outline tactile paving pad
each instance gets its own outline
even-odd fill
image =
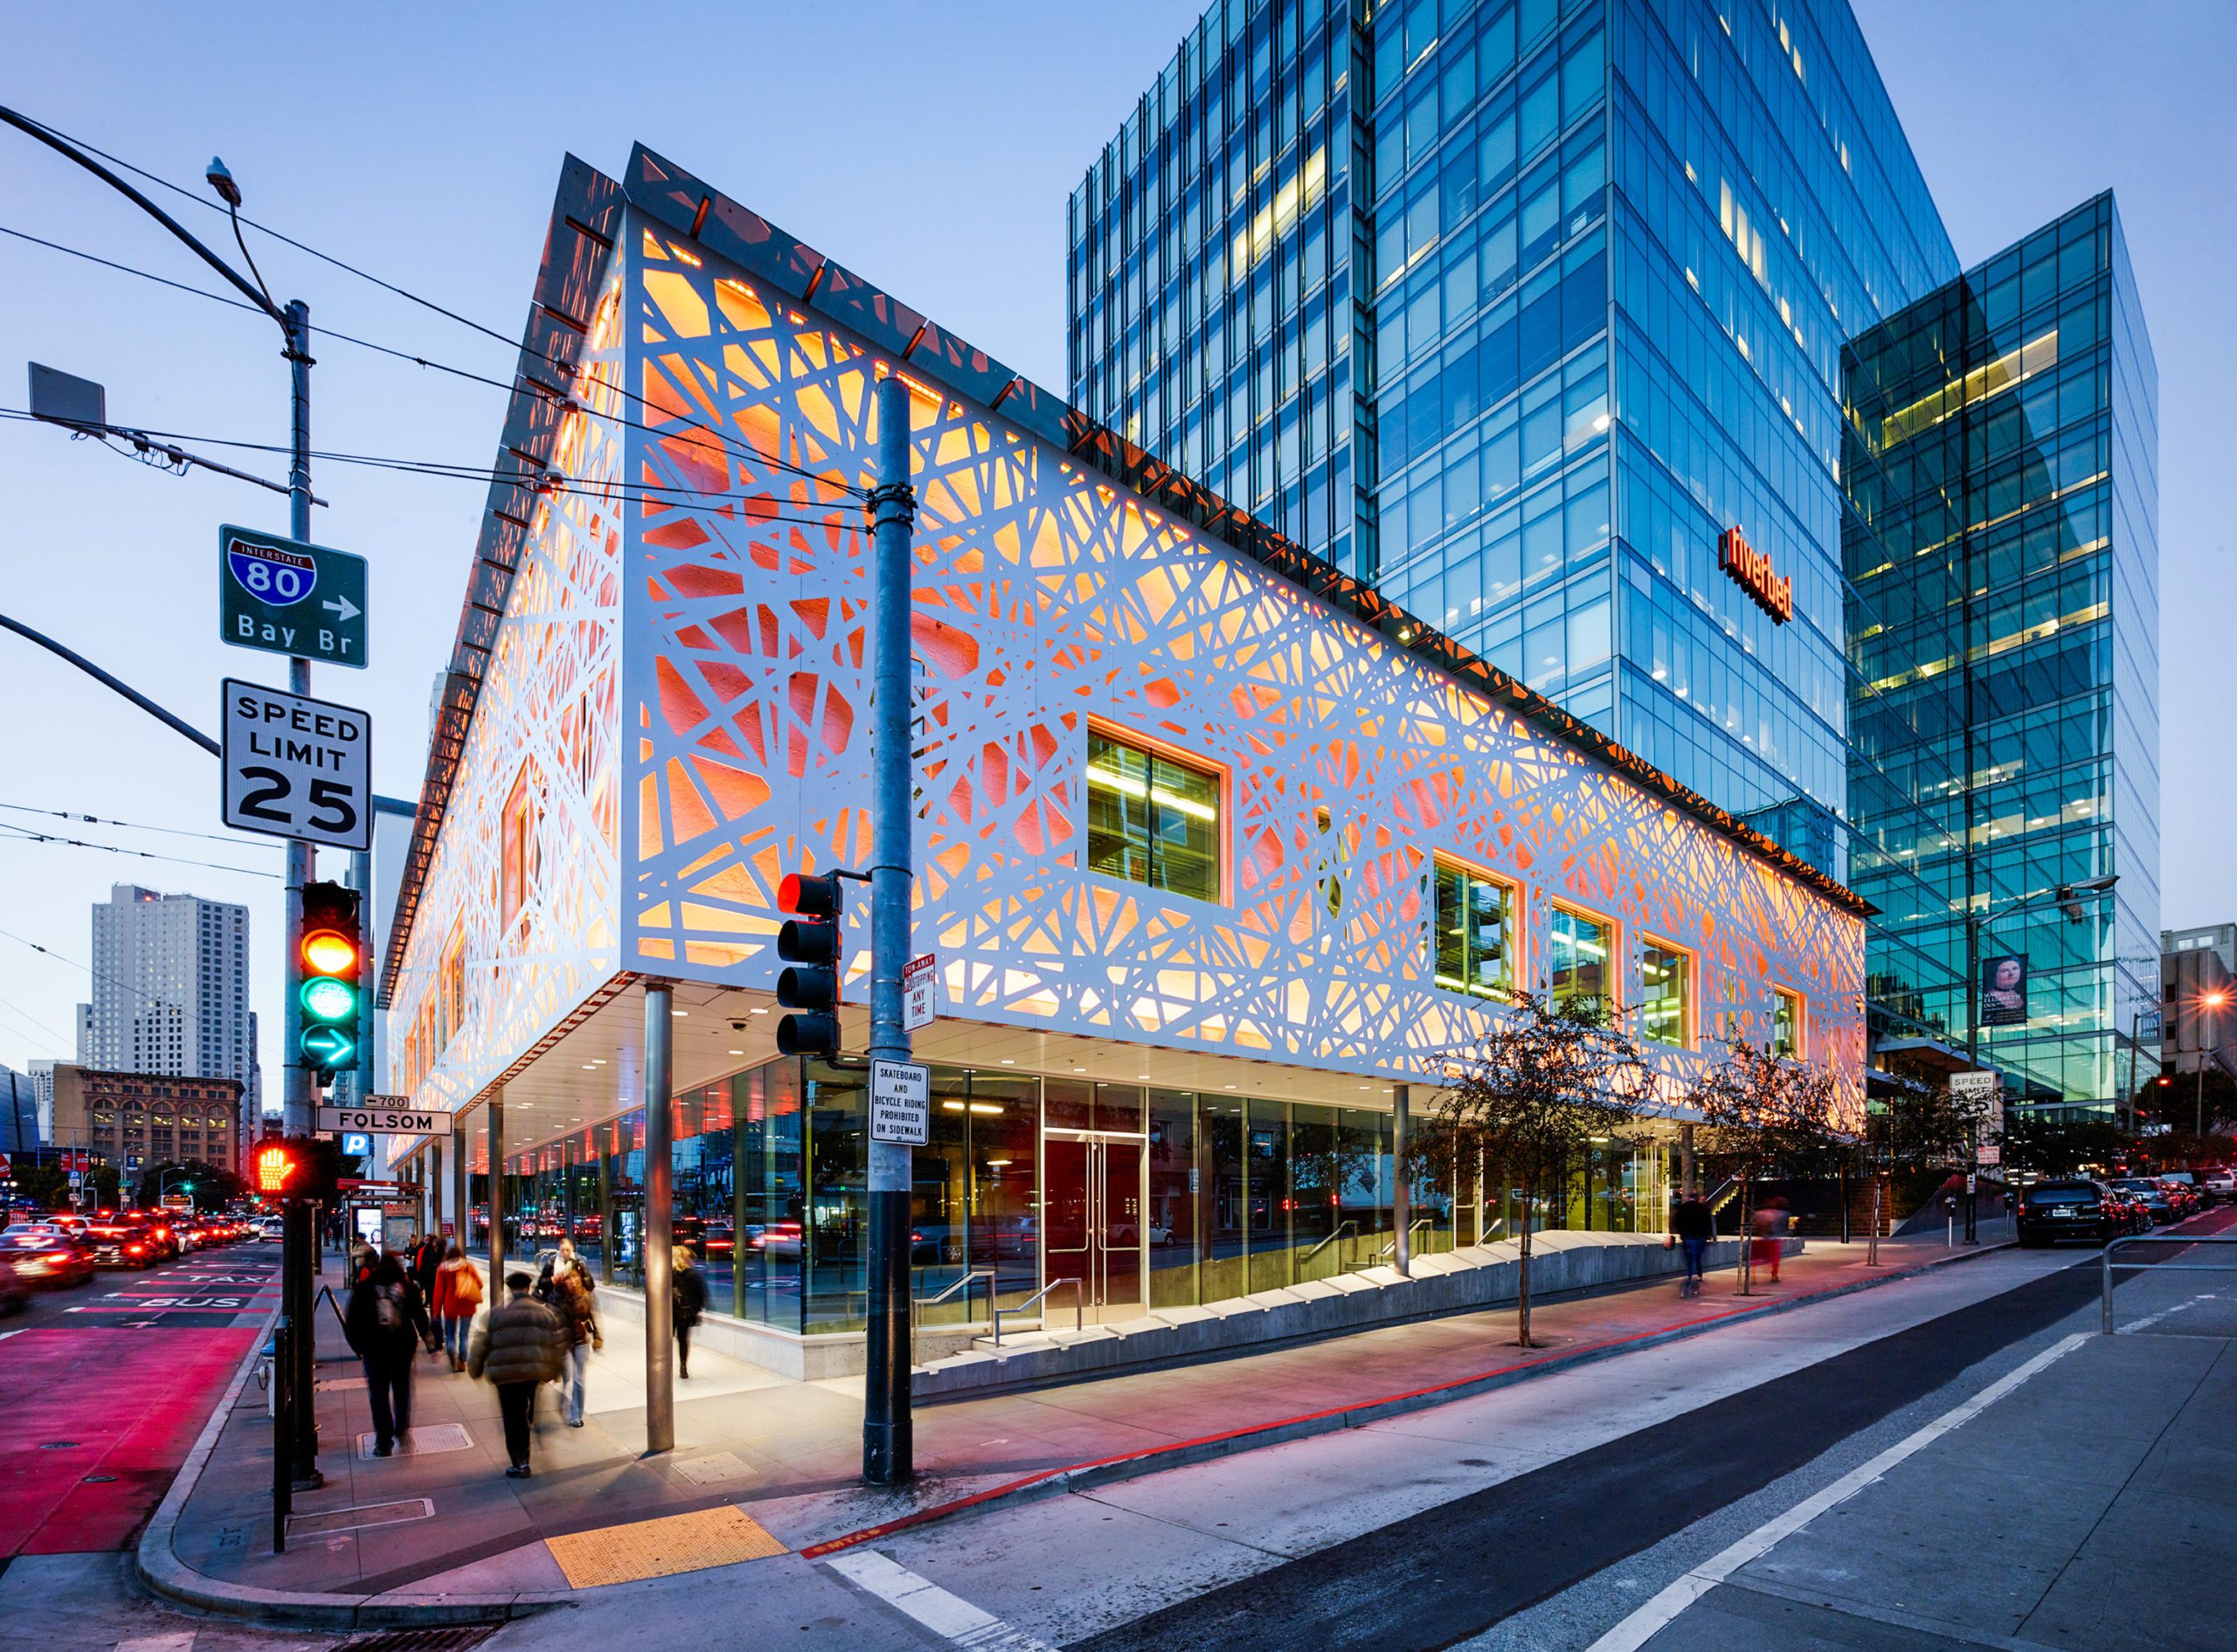
[[[583,1588],[676,1574],[786,1553],[786,1547],[741,1509],[722,1507],[549,1538],[546,1545],[573,1588]]]

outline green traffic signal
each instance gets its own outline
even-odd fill
[[[299,1049],[310,1065],[329,1069],[340,1069],[351,1065],[355,1059],[357,1047],[355,1039],[336,1026],[321,1025],[306,1028],[300,1037]]]
[[[348,1020],[357,1012],[357,994],[347,983],[330,978],[313,978],[304,983],[298,996],[304,1013],[313,1020],[322,1022],[337,1022]]]

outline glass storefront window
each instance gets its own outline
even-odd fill
[[[1555,906],[1550,912],[1548,925],[1548,979],[1549,995],[1557,1004],[1580,999],[1606,999],[1612,928],[1609,923],[1567,907]]]
[[[1783,988],[1774,988],[1772,1054],[1783,1059],[1800,1059],[1804,1054],[1804,1012],[1800,994]]]
[[[1090,730],[1087,769],[1089,866],[1093,871],[1200,899],[1216,901],[1221,895],[1221,781],[1215,773],[1190,767],[1096,730]]]
[[[1642,1027],[1645,1036],[1656,1041],[1682,1047],[1690,1047],[1689,1026],[1690,955],[1681,949],[1650,938],[1642,948]]]
[[[1438,861],[1434,867],[1434,966],[1436,985],[1444,989],[1488,998],[1504,996],[1513,989],[1514,976],[1512,930],[1515,898],[1512,886]]]

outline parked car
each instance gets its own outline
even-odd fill
[[[2174,1206],[2166,1191],[2157,1179],[2148,1177],[2129,1177],[2116,1179],[2109,1185],[2116,1190],[2141,1201],[2148,1211],[2155,1226],[2177,1220]]]
[[[2174,1210],[2174,1220],[2180,1220],[2197,1213],[2205,1207],[2203,1195],[2190,1181],[2186,1176],[2170,1174],[2157,1179]]]
[[[2039,1182],[2022,1190],[2016,1214],[2017,1241],[2023,1247],[2034,1248],[2074,1238],[2102,1245],[2129,1230],[2131,1218],[2124,1201],[2116,1196],[2116,1190],[2089,1179],[2071,1179]]]
[[[2108,1185],[2104,1196],[2109,1211],[2116,1215],[2122,1231],[2132,1234],[2148,1234],[2153,1224],[2151,1213],[2140,1198]]]
[[[0,1236],[0,1253],[29,1289],[66,1289],[84,1282],[92,1277],[94,1268],[92,1250],[74,1237],[55,1227],[12,1229]]]
[[[2237,1199],[2237,1168],[2221,1167],[2209,1171],[2205,1179],[2204,1186],[2210,1198],[2218,1200]]]

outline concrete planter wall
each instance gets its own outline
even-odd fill
[[[1383,1266],[1202,1306],[1160,1309],[1134,1319],[1070,1330],[1061,1310],[1048,1328],[1011,1330],[999,1351],[982,1330],[969,1326],[919,1331],[912,1393],[920,1400],[1035,1383],[1304,1337],[1336,1334],[1434,1314],[1512,1304],[1519,1292],[1520,1246],[1510,1241],[1417,1257],[1409,1278]],[[1682,1255],[1657,1235],[1551,1230],[1533,1235],[1533,1298],[1604,1288],[1682,1273]],[[865,1370],[864,1338],[860,1332],[804,1336],[709,1310],[695,1330],[695,1344],[799,1381],[856,1376]],[[642,1293],[601,1286],[599,1310],[632,1324],[644,1323]],[[1740,1240],[1713,1241],[1707,1262],[1712,1269],[1738,1266]],[[1789,1238],[1784,1254],[1800,1255],[1804,1241]]]

